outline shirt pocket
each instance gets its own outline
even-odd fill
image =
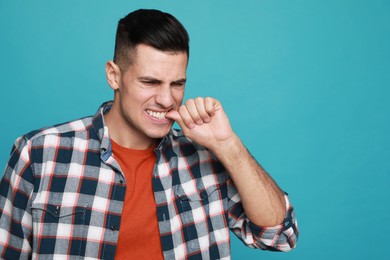
[[[196,220],[198,215],[209,215],[210,211],[209,207],[210,203],[214,203],[221,200],[220,194],[218,186],[214,185],[206,188],[195,187],[195,192],[186,192],[181,185],[175,188],[175,194],[176,204],[180,214],[185,220],[185,222],[193,220]]]
[[[50,252],[62,253],[71,252],[72,255],[79,255],[81,246],[80,241],[83,241],[84,233],[85,218],[87,207],[81,206],[69,206],[57,204],[34,204],[31,206],[33,223],[34,245],[37,253]],[[50,243],[55,239],[57,243]]]
[[[222,199],[220,190],[218,186],[213,185],[207,188],[203,188],[197,187],[194,192],[187,192],[181,187],[177,187],[175,190],[175,202],[180,218],[182,232],[184,233],[184,239],[190,252],[200,251],[198,238],[203,237],[203,243],[211,244],[217,241],[212,231],[216,229],[226,228],[224,217],[224,212],[222,204]]]
[[[218,190],[218,186],[214,185],[206,189],[202,187],[196,187],[194,188],[195,192],[186,192],[183,188],[183,187],[179,185],[175,187],[175,196],[181,200],[182,201],[194,202],[206,200],[216,191]]]

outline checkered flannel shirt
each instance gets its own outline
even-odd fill
[[[30,133],[16,140],[0,186],[0,257],[7,259],[47,258],[62,259],[73,259],[81,256],[87,259],[114,259],[126,187],[126,180],[113,156],[108,132],[103,116],[110,108],[113,103],[107,102],[101,106],[95,116],[85,118]],[[293,210],[286,195],[287,214],[282,224],[274,227],[261,227],[251,223],[245,214],[237,191],[223,166],[207,149],[192,142],[178,131],[172,129],[155,150],[157,157],[152,179],[157,211],[157,215],[164,259],[230,259],[230,243],[229,228],[249,247],[273,250],[287,251],[295,247],[298,232]]]

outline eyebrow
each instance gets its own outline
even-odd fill
[[[146,76],[141,76],[143,77],[138,77],[138,80],[141,81],[145,81],[158,84],[161,84],[163,81],[160,80],[152,77]],[[185,84],[186,82],[186,78],[181,78],[183,79],[174,80],[176,81],[171,82],[171,84]]]

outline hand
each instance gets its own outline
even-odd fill
[[[166,117],[178,122],[183,131],[184,135],[199,144],[211,150],[226,142],[229,142],[235,136],[227,116],[220,102],[213,98],[207,97],[205,98],[199,97],[197,98],[187,100],[185,104],[179,107],[178,111],[171,111],[166,114]]]
[[[166,117],[178,122],[186,136],[195,142],[211,150],[228,172],[236,187],[241,199],[246,214],[251,221],[256,224],[262,226],[274,226],[280,224],[286,213],[284,194],[273,180],[261,167],[251,155],[238,137],[233,131],[226,115],[219,101],[210,97],[206,98],[188,99],[185,104],[179,107],[178,111],[171,111],[166,114]]]

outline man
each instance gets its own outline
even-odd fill
[[[139,258],[156,259],[228,259],[230,255],[229,228],[249,247],[273,250],[287,251],[295,247],[298,233],[293,210],[285,194],[251,156],[232,129],[220,101],[210,97],[189,99],[182,106],[189,53],[187,32],[178,20],[169,14],[154,10],[137,10],[119,21],[117,32],[114,60],[106,63],[106,79],[114,92],[114,100],[103,104],[95,115],[52,127],[31,132],[16,140],[0,186],[0,256],[7,259],[83,257],[105,259]],[[171,128],[174,121],[179,122],[182,132]]]

